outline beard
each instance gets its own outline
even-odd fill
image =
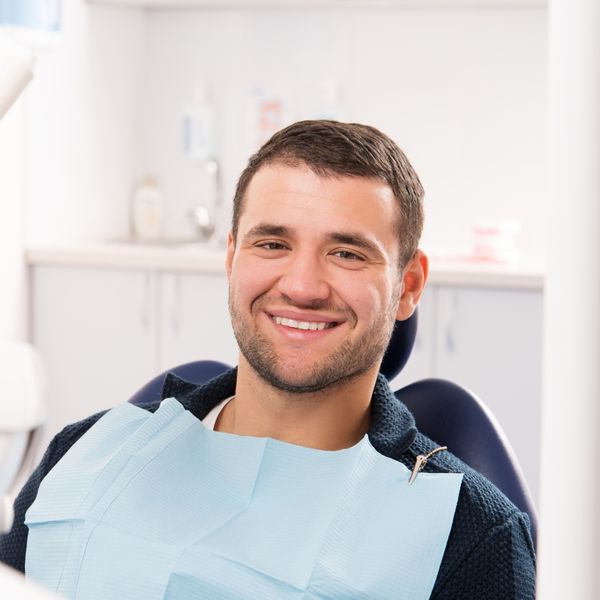
[[[390,340],[395,322],[395,314],[400,292],[396,290],[389,304],[359,338],[353,341],[348,338],[323,359],[313,361],[310,365],[303,359],[301,364],[284,366],[272,343],[254,328],[255,321],[244,317],[236,304],[234,296],[230,288],[229,295],[229,309],[234,333],[241,353],[252,368],[263,380],[276,389],[295,394],[306,394],[342,385],[351,381],[368,371],[375,365],[380,363]],[[306,308],[331,311],[336,314],[344,314],[353,329],[357,321],[356,314],[348,307],[332,307],[324,302]],[[272,299],[262,295],[252,303],[251,315],[257,315],[263,306],[272,303]],[[282,298],[278,303],[296,306]]]

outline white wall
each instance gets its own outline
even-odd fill
[[[24,108],[25,98],[21,97],[0,122],[0,272],[2,279],[2,292],[0,296],[0,341],[23,341],[27,339],[27,328],[26,271],[23,256],[24,224],[23,214],[25,153],[24,142],[25,115]]]
[[[28,150],[27,241],[31,244],[79,239],[97,239],[126,235],[128,230],[128,207],[134,156],[133,142],[135,113],[138,107],[142,14],[139,10],[90,5],[83,0],[63,0],[62,41],[56,49],[39,60],[30,91]]]
[[[310,117],[320,80],[333,79],[340,85],[341,98],[350,119],[375,124],[397,140],[418,170],[427,190],[425,246],[430,250],[440,247],[456,251],[470,247],[472,223],[479,217],[516,218],[522,222],[521,247],[536,251],[543,249],[541,214],[544,203],[544,148],[546,11],[542,9],[406,9],[401,8],[192,10],[148,10],[87,4],[82,0],[64,0],[63,43],[40,62],[31,89],[26,232],[28,243],[127,236],[129,200],[133,184],[149,172],[157,177],[172,211],[169,232],[180,236],[187,225],[184,213],[197,199],[194,169],[184,162],[181,150],[182,107],[190,100],[194,79],[204,78],[212,91],[219,117],[220,152],[225,174],[225,201],[230,202],[235,181],[247,156],[247,110],[250,87],[260,85],[276,89],[286,99],[291,119]]]
[[[136,138],[136,178],[150,172],[157,176],[172,207],[182,214],[192,199],[191,179],[181,149],[181,110],[191,96],[194,78],[204,78],[212,89],[220,120],[221,152],[226,178],[226,199],[231,200],[234,182],[246,158],[248,89],[257,84],[277,88],[287,100],[292,118],[308,117],[320,79],[337,80],[350,118],[376,125],[396,139],[416,167],[427,189],[426,247],[442,246],[456,250],[470,246],[471,225],[478,217],[517,218],[522,222],[521,247],[538,252],[543,246],[541,215],[544,203],[546,40],[546,11],[542,9],[384,9],[156,10],[145,12],[143,94]],[[181,234],[183,230],[171,221],[171,231]]]

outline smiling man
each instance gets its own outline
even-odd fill
[[[15,527],[0,542],[0,558],[69,598],[266,599],[531,599],[534,595],[534,554],[527,519],[489,482],[417,431],[411,414],[395,397],[378,371],[396,320],[407,319],[415,309],[427,280],[428,258],[417,248],[423,224],[423,189],[409,161],[392,140],[371,126],[304,120],[277,133],[250,160],[238,183],[226,261],[231,319],[240,350],[238,367],[200,387],[168,375],[160,402],[138,407],[127,404],[68,427],[54,439],[42,462],[15,503]],[[419,454],[431,457],[420,474],[413,468]]]
[[[428,261],[420,251],[415,251],[405,266],[401,265],[400,210],[391,188],[380,179],[329,174],[321,176],[302,163],[273,162],[258,169],[242,196],[244,206],[229,238],[227,264],[230,286],[230,314],[240,350],[236,396],[225,409],[217,426],[233,433],[268,436],[316,448],[335,449],[353,445],[366,433],[369,422],[369,405],[380,364],[396,319],[407,318],[413,311],[425,281]]]

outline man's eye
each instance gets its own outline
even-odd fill
[[[364,259],[360,256],[352,252],[345,250],[338,250],[333,253],[333,255],[343,259],[346,260],[359,261],[363,261]]]
[[[285,247],[282,243],[276,242],[266,242],[258,244],[257,245],[258,247],[263,249],[270,250],[278,250],[285,249]]]

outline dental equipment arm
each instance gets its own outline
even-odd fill
[[[45,378],[41,359],[33,347],[26,343],[4,342],[0,344],[0,496],[0,533],[7,531],[11,528],[13,519],[13,501],[31,471],[36,456],[43,425],[47,417],[47,407],[45,395]]]
[[[35,62],[35,58],[33,53],[25,48],[14,43],[0,33],[0,120],[4,116],[9,109],[25,88],[33,76],[33,69]]]

